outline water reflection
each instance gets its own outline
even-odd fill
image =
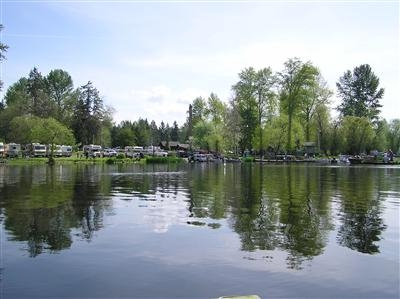
[[[192,164],[183,166],[173,165],[131,165],[127,166],[79,165],[50,167],[46,166],[0,166],[0,211],[4,226],[12,241],[23,241],[31,258],[45,252],[53,253],[70,247],[76,238],[89,241],[106,226],[107,217],[118,216],[114,210],[116,201],[135,202],[141,216],[132,220],[142,225],[149,225],[155,233],[167,233],[174,225],[203,227],[212,230],[226,226],[238,234],[242,251],[278,251],[287,253],[286,263],[288,268],[301,269],[304,263],[323,253],[328,246],[329,236],[334,232],[338,244],[362,253],[371,254],[379,253],[381,236],[387,226],[383,217],[384,192],[399,192],[399,169],[299,166],[245,164],[241,165],[223,165]]]

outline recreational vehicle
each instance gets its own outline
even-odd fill
[[[93,157],[93,158],[97,157],[101,157],[102,155],[102,147],[99,145],[95,145],[91,144],[89,145],[85,145],[83,148],[84,155],[87,157]]]
[[[60,157],[62,156],[62,152],[61,145],[54,145],[56,144],[52,145],[47,145],[47,156],[50,156],[51,154],[52,153],[53,157]],[[52,151],[51,152],[52,148],[52,147],[53,145],[53,154]]]
[[[19,144],[14,143],[10,143],[5,145],[5,149],[4,153],[6,157],[15,158],[20,156],[21,154],[21,145]]]
[[[47,149],[46,145],[38,143],[30,143],[32,144],[27,144],[25,148],[25,154],[26,156],[35,157],[46,157],[47,153]]]
[[[63,158],[64,157],[71,157],[72,155],[72,146],[66,145],[61,145],[61,150]]]

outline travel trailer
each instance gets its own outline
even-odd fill
[[[50,145],[51,144],[47,145],[46,150],[47,148],[47,156],[50,156],[51,154],[51,147],[53,146],[53,157],[60,157],[62,156],[62,152],[61,145]]]
[[[25,154],[26,156],[35,157],[46,157],[47,155],[47,149],[46,145],[38,143],[30,143],[32,144],[27,144],[25,147]]]
[[[63,157],[71,157],[72,155],[72,146],[66,145],[61,145],[61,152]]]
[[[5,150],[4,143],[0,142],[0,157],[4,157],[5,155]]]
[[[12,143],[8,143],[10,144],[6,144],[5,147],[4,153],[5,157],[14,158],[19,157],[21,154],[21,146],[20,144]]]
[[[144,148],[140,146],[126,146],[125,149],[125,156],[128,158],[139,158],[143,156],[143,154]]]
[[[84,155],[87,157],[101,157],[102,155],[102,147],[99,145],[95,145],[92,144],[88,145],[84,145],[83,148]]]

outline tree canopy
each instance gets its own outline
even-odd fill
[[[382,106],[379,101],[384,96],[384,88],[379,88],[379,78],[374,73],[368,64],[364,64],[354,68],[352,73],[349,69],[346,71],[336,84],[339,96],[342,98],[342,102],[337,109],[338,109],[342,116],[347,116],[366,117],[371,120],[377,120]]]

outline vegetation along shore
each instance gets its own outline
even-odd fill
[[[193,99],[187,110],[181,112],[186,115],[186,123],[179,125],[176,121],[172,124],[161,122],[158,126],[155,121],[144,118],[122,121],[118,124],[113,121],[113,108],[105,105],[98,89],[89,81],[83,86],[75,87],[72,78],[66,70],[54,69],[44,76],[36,66],[26,76],[21,78],[7,89],[0,103],[0,140],[4,145],[12,143],[23,145],[36,143],[54,146],[59,145],[70,145],[77,151],[82,151],[84,145],[97,144],[103,147],[124,149],[129,146],[145,147],[163,144],[166,151],[171,151],[173,143],[185,145],[184,151],[206,153],[221,156],[241,157],[250,155],[261,158],[283,155],[336,157],[340,154],[355,155],[369,155],[391,153],[395,156],[400,154],[400,119],[387,120],[380,117],[381,100],[384,96],[384,88],[379,86],[379,78],[368,64],[357,65],[351,70],[346,70],[336,83],[336,94],[341,100],[340,104],[333,108],[332,99],[334,91],[330,89],[318,67],[309,61],[305,62],[298,58],[290,58],[284,64],[282,70],[274,72],[270,67],[258,69],[249,66],[238,73],[238,81],[232,84],[232,97],[228,100],[222,100],[212,91],[207,99],[200,97]],[[8,46],[0,43],[0,58],[4,59]],[[132,110],[136,101],[132,97]],[[81,163],[86,160],[75,159]]]

